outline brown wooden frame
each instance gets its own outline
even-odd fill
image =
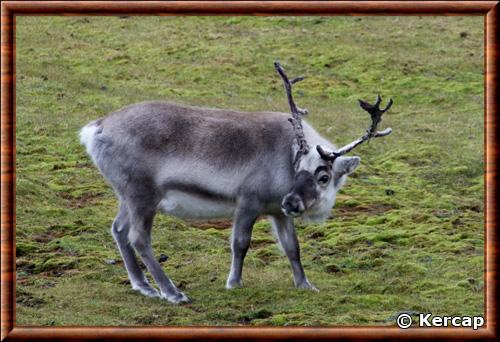
[[[499,89],[497,84],[499,59],[498,21],[499,1],[320,1],[175,1],[171,2],[113,1],[67,1],[6,1],[1,3],[1,215],[1,338],[10,340],[57,339],[85,340],[92,339],[162,339],[175,340],[198,339],[260,339],[265,340],[302,339],[381,339],[398,339],[403,338],[415,340],[440,338],[453,339],[475,339],[498,340],[498,313],[495,300],[497,290],[498,254],[497,207],[494,199],[497,193],[497,183],[498,147],[496,143]],[[485,22],[485,180],[485,302],[486,326],[476,331],[463,328],[417,328],[404,330],[394,327],[276,327],[38,327],[16,326],[15,321],[15,71],[15,19],[16,15],[468,15],[484,16]]]

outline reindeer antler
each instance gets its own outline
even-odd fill
[[[335,152],[326,152],[318,144],[317,150],[323,159],[333,161],[337,158],[349,152],[362,143],[369,140],[373,137],[381,137],[389,135],[392,131],[392,129],[388,128],[382,131],[377,131],[377,125],[381,122],[382,118],[382,114],[389,110],[393,103],[392,97],[389,101],[387,105],[384,109],[380,109],[381,98],[378,94],[375,104],[371,105],[371,104],[367,102],[362,100],[358,100],[361,108],[369,113],[372,121],[370,126],[362,137],[341,148]]]
[[[280,63],[276,60],[274,63],[276,70],[282,79],[284,84],[285,91],[287,96],[289,106],[291,111],[292,117],[288,119],[292,125],[296,137],[295,137],[297,144],[299,148],[294,159],[293,164],[294,168],[296,169],[301,158],[301,157],[309,152],[309,145],[308,145],[303,132],[302,121],[302,116],[307,115],[308,113],[307,109],[303,109],[298,107],[295,103],[293,99],[292,92],[292,85],[304,79],[302,76],[294,78],[290,81],[289,79]]]

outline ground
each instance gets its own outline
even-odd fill
[[[17,325],[393,325],[399,312],[457,315],[480,315],[484,314],[483,97],[483,18],[477,17],[148,17],[16,17],[16,115],[17,172],[16,179]],[[373,101],[379,92],[385,101],[391,96],[395,101],[380,127],[393,127],[393,134],[355,149],[362,163],[338,196],[332,219],[322,224],[297,223],[306,275],[322,291],[318,293],[294,289],[290,268],[271,235],[268,221],[258,221],[244,269],[245,288],[229,291],[224,289],[230,261],[229,222],[187,222],[164,216],[156,216],[153,235],[154,249],[158,257],[163,254],[165,270],[193,300],[192,305],[174,306],[162,300],[142,297],[130,288],[124,267],[108,230],[118,208],[114,194],[92,164],[78,140],[78,131],[84,124],[122,106],[143,100],[164,99],[188,104],[233,109],[287,111],[286,98],[272,62],[278,58],[291,76],[304,75],[308,77],[297,85],[296,102],[310,111],[308,121],[323,135],[341,146],[364,134],[369,116],[357,107],[357,98]]]

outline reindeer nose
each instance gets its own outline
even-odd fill
[[[305,207],[303,202],[299,196],[292,194],[290,194],[285,196],[282,202],[281,208],[285,215],[295,217],[299,216],[305,211]]]

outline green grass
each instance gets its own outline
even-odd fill
[[[396,312],[407,311],[452,315],[483,315],[484,244],[483,207],[483,19],[479,17],[192,17],[16,17],[17,116],[17,325],[393,325]],[[396,103],[386,115],[382,127],[393,127],[393,134],[356,149],[363,162],[339,196],[332,221],[313,225],[298,224],[303,263],[310,280],[322,290],[318,293],[294,289],[288,263],[273,240],[267,220],[258,221],[244,269],[245,288],[226,292],[224,286],[230,263],[229,230],[219,223],[194,224],[159,215],[155,221],[153,236],[155,253],[170,256],[163,268],[193,300],[193,305],[175,306],[161,300],[142,297],[132,291],[109,230],[117,208],[116,198],[78,143],[77,132],[84,124],[124,105],[144,100],[167,99],[189,104],[245,110],[288,111],[282,85],[272,66],[278,58],[291,74],[308,76],[297,86],[296,101],[310,110],[309,121],[325,136],[341,146],[364,133],[369,117],[356,106],[358,97],[372,101],[378,92]]]

